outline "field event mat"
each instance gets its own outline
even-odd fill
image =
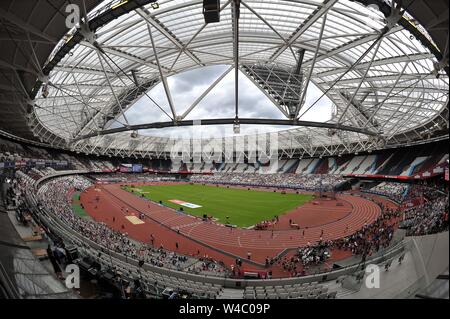
[[[143,221],[137,217],[132,215],[130,216],[125,216],[125,218],[133,224],[135,225],[144,224],[144,221]]]
[[[189,208],[195,209],[196,208],[201,208],[202,206],[196,204],[174,199],[176,200],[169,200],[169,202],[179,205]]]

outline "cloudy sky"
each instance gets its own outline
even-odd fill
[[[211,66],[182,73],[168,78],[168,82],[174,104],[178,114],[182,114],[209,86],[216,79],[230,66]],[[234,118],[234,72],[232,71],[206,96],[186,118],[186,120],[220,118]],[[284,115],[276,107],[246,76],[241,73],[239,79],[239,116],[243,118],[262,118],[285,119]],[[140,124],[167,121],[171,120],[145,95],[139,100],[125,113],[130,124]],[[324,122],[331,117],[331,101],[324,96],[315,106],[302,117],[303,120]],[[192,129],[185,127],[173,128],[147,130],[141,130],[140,134],[156,136],[187,137],[192,134]],[[232,125],[224,125],[222,126],[203,126],[201,130],[202,137],[216,137],[233,135]],[[241,125],[241,134],[249,134],[288,129],[290,127],[282,126]],[[167,113],[171,113],[162,84],[158,85],[148,93]],[[310,82],[307,94],[305,108],[312,104],[321,96],[322,92]]]

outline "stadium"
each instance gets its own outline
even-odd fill
[[[157,0],[7,0],[0,3],[0,258],[0,297],[8,299],[228,299],[256,300],[269,299],[449,299],[448,188],[449,184],[448,121],[449,81],[448,0]]]

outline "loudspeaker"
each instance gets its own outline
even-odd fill
[[[220,22],[220,0],[203,0],[203,12],[205,23],[213,23]]]

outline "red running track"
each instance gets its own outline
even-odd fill
[[[332,240],[344,237],[362,228],[364,224],[370,224],[378,217],[381,211],[380,207],[370,200],[350,195],[338,195],[336,200],[319,200],[319,205],[314,205],[312,201],[287,214],[280,217],[279,229],[260,231],[249,229],[229,228],[213,222],[204,222],[199,218],[178,212],[143,199],[120,188],[120,184],[108,184],[89,188],[81,194],[81,201],[85,209],[96,221],[103,222],[113,229],[127,233],[130,237],[143,242],[149,243],[153,234],[155,247],[162,246],[167,249],[177,251],[175,243],[179,245],[178,252],[187,255],[206,255],[228,265],[234,264],[235,257],[239,256],[245,262],[248,252],[252,254],[251,260],[263,264],[266,257],[274,257],[286,249],[302,247],[309,243],[313,244],[318,241],[322,232],[324,240]],[[141,211],[146,217],[143,224],[136,225],[127,220],[125,215],[134,215],[138,216]],[[289,219],[300,225],[301,230],[287,229]],[[261,267],[247,264],[246,269],[256,269]],[[342,205],[337,207],[338,201]]]

